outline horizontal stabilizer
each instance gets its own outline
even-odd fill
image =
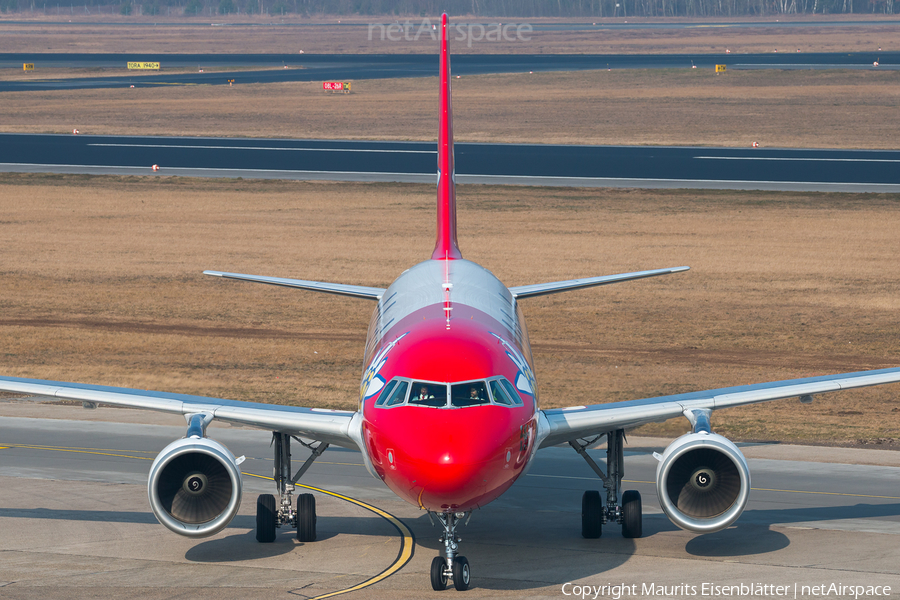
[[[512,287],[508,289],[515,298],[519,299],[602,285],[686,271],[691,267],[681,266],[680,267],[651,270],[571,280]]]
[[[231,279],[262,283],[281,286],[308,290],[368,299],[379,300],[386,289],[372,287],[292,279],[232,273],[213,271],[206,270],[203,274]]]

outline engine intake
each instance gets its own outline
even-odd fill
[[[223,444],[207,438],[190,437],[175,441],[164,449],[154,461],[151,467],[148,485],[148,493],[152,511],[161,524],[178,534],[196,538],[210,536],[222,530],[235,516],[240,506],[242,487],[241,475],[235,458]]]
[[[709,533],[721,530],[733,523],[742,513],[749,497],[750,483],[750,473],[744,456],[732,442],[720,435],[703,431],[682,436],[669,445],[661,457],[657,470],[657,492],[662,509],[672,522],[684,529],[700,533]]]

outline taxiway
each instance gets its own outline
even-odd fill
[[[252,596],[315,598],[357,586],[387,573],[385,577],[345,597],[418,598],[457,596],[455,591],[431,592],[427,569],[437,550],[437,532],[418,508],[405,504],[365,471],[359,453],[329,449],[300,482],[317,488],[319,540],[301,544],[290,531],[280,532],[274,544],[258,544],[254,538],[255,494],[272,492],[269,432],[214,426],[208,432],[238,455],[246,455],[243,506],[237,518],[223,532],[204,540],[181,539],[156,523],[146,500],[146,476],[151,460],[162,447],[185,433],[178,417],[121,409],[97,408],[0,401],[0,594],[5,598],[129,597],[166,598],[212,594],[221,599]],[[829,583],[887,585],[900,591],[900,486],[900,452],[773,445],[742,445],[754,479],[748,508],[734,526],[713,535],[696,535],[676,529],[660,512],[655,496],[653,451],[661,451],[667,440],[633,438],[626,451],[626,487],[640,490],[644,503],[644,538],[628,541],[609,525],[599,540],[587,540],[580,537],[580,500],[583,490],[601,487],[586,465],[569,447],[542,450],[533,469],[499,500],[476,512],[463,534],[462,548],[473,564],[473,587],[464,597],[564,598],[562,584],[592,585],[623,584],[685,585],[754,583],[788,585]],[[407,526],[416,543],[409,560],[402,558],[403,535],[385,518],[334,493],[387,512]]]
[[[22,68],[23,63],[34,63],[36,71],[29,79],[0,81],[0,92],[197,85],[253,84],[283,82],[377,79],[415,77],[433,77],[437,71],[437,55],[426,54],[122,54],[0,53],[0,68]],[[618,69],[713,69],[716,64],[725,64],[730,69],[779,69],[784,70],[837,69],[900,70],[900,52],[818,53],[786,53],[749,54],[533,54],[462,54],[453,56],[452,64],[455,77],[487,74]],[[123,68],[130,62],[159,62],[163,69],[196,69],[196,72],[45,79],[40,77],[40,68]],[[247,70],[228,71],[237,66]]]

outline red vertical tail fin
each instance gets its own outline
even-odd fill
[[[438,144],[438,179],[437,202],[437,235],[435,248],[431,259],[462,259],[457,240],[456,223],[455,168],[454,162],[451,93],[450,64],[447,44],[449,23],[447,15],[443,13],[441,27],[440,66],[440,110]]]

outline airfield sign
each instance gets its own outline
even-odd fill
[[[160,70],[160,63],[156,62],[127,62],[127,68],[130,70]]]

